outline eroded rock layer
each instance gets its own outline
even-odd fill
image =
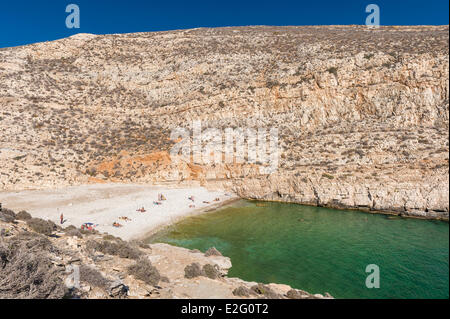
[[[448,26],[385,27],[370,30],[363,26],[314,26],[308,27],[255,27],[202,29],[100,36],[83,34],[56,41],[0,50],[0,187],[4,190],[43,187],[92,182],[134,182],[199,181],[203,184],[232,190],[243,197],[340,207],[358,208],[394,212],[409,215],[448,219],[449,199],[448,147],[449,83]],[[192,127],[193,120],[201,120],[203,128],[278,128],[280,154],[278,168],[272,174],[261,174],[257,164],[205,164],[175,161],[168,153],[175,142],[170,139],[170,132],[177,127]]]

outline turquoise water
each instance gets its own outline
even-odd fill
[[[323,293],[328,292],[336,298],[449,298],[449,226],[447,222],[409,219],[383,215],[279,203],[264,203],[265,207],[258,207],[254,201],[239,201],[232,205],[209,214],[188,218],[166,229],[149,239],[150,242],[164,242],[192,249],[199,249],[204,251],[213,245],[231,259],[233,266],[229,272],[229,277],[239,277],[247,281],[283,283],[313,293]],[[380,288],[368,289],[365,284],[368,274],[365,270],[368,264],[377,264],[380,270]]]

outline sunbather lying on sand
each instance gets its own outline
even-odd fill
[[[121,220],[127,221],[131,221],[131,219],[125,216],[122,216],[118,218]]]
[[[113,227],[122,227],[124,226],[116,222],[114,222],[113,225]]]
[[[146,209],[145,211],[144,207],[141,208],[136,210],[139,212],[146,212]]]
[[[187,198],[193,202],[195,201],[194,196],[191,196]]]

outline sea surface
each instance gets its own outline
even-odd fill
[[[192,249],[206,250],[213,246],[231,259],[233,265],[229,272],[229,277],[238,277],[248,281],[267,283],[281,283],[313,293],[329,293],[336,298],[449,298],[449,222],[415,219],[347,210],[340,210],[281,203],[267,203],[242,200],[211,213],[188,218],[161,231],[147,240],[151,242],[163,242]],[[374,268],[366,269],[369,264],[379,268],[379,288],[368,288],[365,282],[376,283]]]

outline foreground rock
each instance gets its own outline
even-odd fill
[[[227,277],[228,270],[231,266],[230,258],[219,255],[217,250],[210,250],[215,252],[208,257],[201,252],[163,244],[147,245],[138,241],[127,242],[113,236],[89,231],[80,231],[70,227],[66,229],[56,226],[49,234],[48,227],[31,228],[26,221],[17,219],[14,212],[5,209],[6,214],[0,211],[0,298],[100,298],[104,299],[115,298],[292,298],[293,296],[303,298],[325,298],[321,295],[313,295],[300,290],[292,290],[290,286],[275,284],[264,285]],[[185,271],[195,263],[197,272]],[[12,216],[8,223],[1,220],[4,215]],[[34,219],[31,225],[35,225],[38,219]],[[41,224],[48,223],[42,220]],[[331,298],[325,293],[326,298]]]

